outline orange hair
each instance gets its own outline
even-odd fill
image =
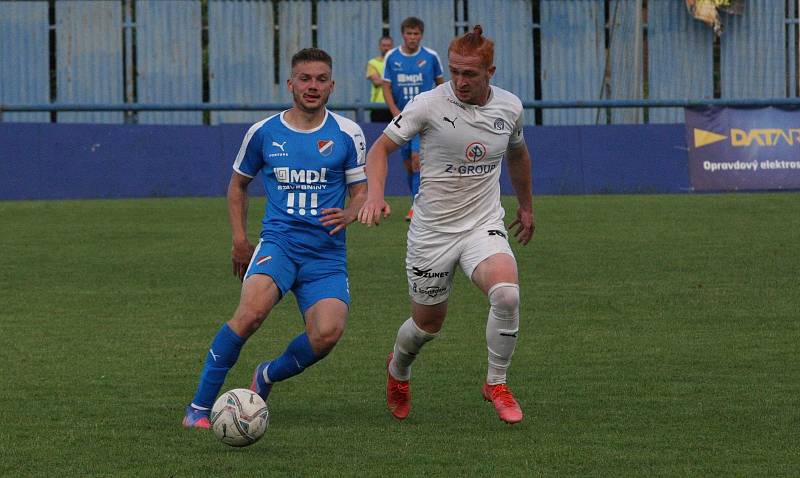
[[[486,37],[482,36],[483,30],[480,25],[475,25],[472,32],[465,33],[465,34],[452,40],[448,49],[448,54],[453,53],[464,56],[478,56],[483,60],[484,66],[488,68],[493,65],[494,48],[494,44],[492,40]]]

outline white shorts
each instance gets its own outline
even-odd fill
[[[447,233],[415,228],[412,223],[407,235],[407,246],[406,265],[410,299],[419,304],[432,305],[446,301],[450,293],[456,264],[458,264],[467,277],[471,279],[472,274],[477,266],[484,260],[493,255],[503,253],[514,256],[507,239],[507,231],[502,223],[484,225],[470,231],[455,233]]]

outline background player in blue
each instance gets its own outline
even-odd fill
[[[415,17],[408,17],[401,22],[401,30],[403,41],[402,45],[389,51],[385,58],[384,77],[384,98],[394,118],[400,115],[402,110],[416,95],[444,82],[443,71],[439,56],[434,50],[421,46],[424,29],[423,21]],[[412,199],[412,206],[405,219],[410,222],[413,213],[413,198],[418,194],[420,177],[419,135],[401,147],[401,154],[407,173]]]
[[[366,198],[365,153],[364,135],[357,124],[327,110],[325,106],[333,89],[331,57],[323,50],[310,48],[299,51],[292,59],[292,72],[287,84],[293,98],[293,107],[253,125],[247,133],[235,161],[228,191],[228,206],[233,238],[232,256],[233,272],[243,283],[240,301],[232,319],[221,327],[211,344],[194,398],[187,408],[183,423],[184,427],[209,428],[209,411],[224,382],[226,374],[235,363],[245,342],[259,327],[274,306],[289,290],[294,293],[305,323],[305,331],[292,340],[281,356],[256,366],[251,388],[266,400],[273,384],[298,374],[327,355],[342,335],[348,314],[349,296],[344,228],[356,219],[359,209]],[[255,247],[247,240],[246,227],[249,182],[260,172],[268,200],[259,244]],[[350,204],[344,209],[345,195],[349,190]]]

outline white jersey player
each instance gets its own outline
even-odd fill
[[[394,143],[403,144],[421,131],[421,183],[412,227],[442,232],[457,233],[473,230],[477,226],[504,221],[504,211],[501,206],[499,181],[502,159],[508,148],[518,147],[525,143],[522,134],[522,103],[516,96],[495,86],[490,86],[489,101],[485,106],[479,106],[463,102],[454,94],[451,83],[447,82],[428,92],[420,93],[383,131]]]
[[[376,225],[392,211],[383,197],[388,155],[417,134],[421,136],[421,184],[408,237],[406,265],[413,315],[399,327],[394,348],[387,361],[387,405],[396,418],[405,419],[411,409],[410,385],[411,365],[423,345],[437,336],[443,324],[456,264],[487,295],[490,305],[487,323],[488,371],[482,396],[493,403],[501,420],[514,424],[522,420],[524,413],[506,385],[506,374],[516,343],[519,326],[519,291],[516,262],[508,243],[499,185],[502,157],[506,157],[512,184],[519,203],[516,218],[509,227],[522,245],[527,244],[533,235],[534,223],[531,188],[530,159],[522,133],[522,104],[514,94],[488,84],[494,72],[492,41],[483,37],[480,26],[453,41],[448,50],[451,81],[417,96],[389,125],[367,154],[368,198],[358,215],[363,224]]]

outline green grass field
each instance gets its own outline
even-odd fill
[[[349,228],[352,309],[346,335],[329,357],[300,376],[276,386],[270,399],[271,425],[263,441],[239,450],[219,444],[211,433],[180,428],[183,408],[192,395],[209,341],[237,304],[239,284],[230,273],[228,228],[224,198],[40,202],[0,202],[0,355],[3,365],[0,399],[0,476],[600,476],[798,476],[800,462],[800,193],[781,194],[537,197],[537,234],[529,247],[514,247],[520,265],[522,301],[521,335],[508,381],[526,411],[525,421],[513,427],[501,423],[479,393],[484,376],[486,299],[459,273],[443,335],[428,345],[415,365],[414,408],[408,420],[398,423],[385,411],[383,362],[399,325],[408,315],[404,268],[405,238],[404,197],[394,201],[397,215],[377,228]],[[277,355],[302,326],[293,298],[287,296],[247,345],[224,388],[247,387],[254,363]],[[250,210],[252,236],[256,236],[263,203],[255,201]]]

